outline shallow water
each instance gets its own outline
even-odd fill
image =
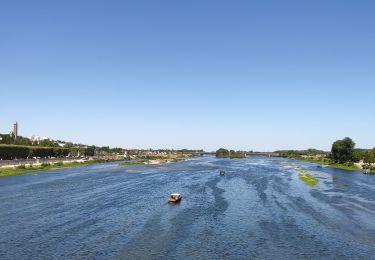
[[[26,175],[0,178],[0,259],[225,259],[304,259],[374,259],[375,251],[375,177],[353,172],[327,168],[319,169],[313,164],[277,158],[258,157],[245,159],[218,159],[209,156],[195,160],[171,164],[122,167],[112,163],[46,172],[36,172]],[[309,187],[298,178],[298,172],[291,165],[302,166],[321,181],[316,187]],[[181,192],[183,197],[181,204],[171,205],[166,204],[167,195],[173,192]],[[221,169],[227,171],[224,177],[218,176]]]

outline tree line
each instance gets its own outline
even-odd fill
[[[37,157],[43,158],[50,157],[65,157],[70,156],[75,157],[79,155],[82,156],[93,156],[95,151],[95,150],[89,147],[74,147],[70,148],[56,147],[41,147],[33,146],[11,145],[6,145],[0,144],[0,159],[8,160],[19,159],[23,159]]]
[[[334,163],[343,164],[350,164],[361,161],[365,163],[375,163],[375,148],[371,149],[359,149],[355,148],[355,142],[349,137],[342,138],[344,139],[337,140],[332,144],[330,153],[323,151],[314,149],[302,150],[294,150],[274,151],[282,157],[295,158],[299,158],[305,156],[310,157],[319,156],[324,159],[326,159]]]
[[[238,151],[223,149],[225,148],[221,148],[216,151],[216,157],[219,158],[244,158],[246,157],[246,153],[242,151]]]

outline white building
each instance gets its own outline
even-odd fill
[[[35,142],[39,143],[40,141],[40,136],[36,135],[32,135],[30,138],[31,141],[34,142]]]

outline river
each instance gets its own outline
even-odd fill
[[[326,168],[318,168],[313,164],[278,158],[256,157],[244,159],[219,159],[208,156],[194,160],[176,163],[156,165],[120,166],[116,163],[99,164],[88,166],[0,178],[0,259],[297,259],[375,259],[375,177],[355,172]],[[321,181],[314,187],[308,186],[298,178],[298,172],[291,165],[304,167],[311,174]],[[169,205],[165,201],[171,192],[179,192],[184,197],[179,205]],[[225,170],[226,176],[219,177],[219,170]]]

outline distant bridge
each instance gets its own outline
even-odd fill
[[[247,156],[263,156],[274,157],[278,157],[279,155],[279,153],[271,152],[252,152],[250,153],[246,153]]]
[[[275,157],[279,157],[279,153],[271,152],[245,152],[246,156],[260,156]],[[213,152],[203,152],[199,154],[203,155],[214,155],[217,153]]]

